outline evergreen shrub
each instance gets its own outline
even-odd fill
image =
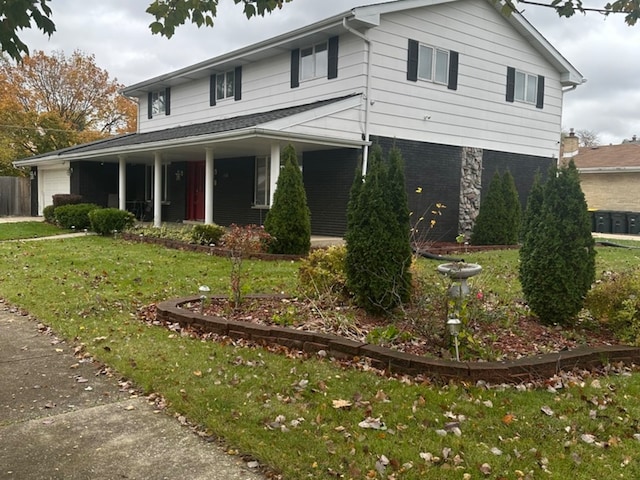
[[[125,211],[115,208],[100,208],[92,210],[88,213],[91,229],[92,230],[100,235],[110,235],[115,232],[121,232],[133,226],[135,222],[135,217],[131,212]]]
[[[55,208],[54,212],[56,223],[62,228],[69,229],[73,228],[79,230],[88,229],[90,226],[89,213],[94,210],[100,208],[98,205],[92,204],[84,203],[82,204],[71,204],[60,206]]]
[[[411,259],[409,213],[406,204],[406,192],[403,197],[399,191],[399,185],[404,185],[404,173],[400,152],[392,152],[387,163],[383,158],[382,151],[379,145],[374,145],[371,150],[366,177],[363,183],[361,172],[357,172],[352,186],[348,208],[348,226],[346,234],[347,253],[346,258],[347,286],[353,294],[356,303],[371,313],[388,313],[404,301],[408,301],[411,291],[411,275],[410,271]]]
[[[512,175],[507,171],[501,176],[499,172],[495,173],[483,198],[470,240],[473,245],[512,245],[518,243],[522,213],[519,198]]]
[[[215,245],[219,243],[221,238],[226,232],[225,228],[216,224],[196,224],[191,231],[191,242],[202,245]]]
[[[284,166],[279,175],[272,205],[265,220],[264,226],[265,230],[272,238],[269,247],[269,253],[284,254],[304,255],[308,253],[310,249],[311,228],[310,211],[307,204],[307,200],[302,177],[294,147],[290,144],[283,149],[282,155],[284,162]]]
[[[55,224],[55,212],[54,212],[56,207],[54,205],[51,205],[44,207],[43,212],[44,220],[46,223]]]
[[[82,196],[75,194],[54,194],[52,196],[53,206],[56,207],[65,205],[80,204],[82,201]]]
[[[595,245],[591,232],[591,223],[584,195],[581,189],[578,173],[574,163],[570,162],[569,166],[558,169],[553,167],[542,189],[542,202],[535,186],[527,206],[524,224],[526,228],[522,237],[523,245],[520,251],[520,280],[525,298],[532,311],[546,324],[565,324],[571,322],[582,308],[587,294],[595,278]]]

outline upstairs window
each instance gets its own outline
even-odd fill
[[[420,44],[419,48],[418,71],[418,79],[432,81],[436,83],[444,84],[448,84],[449,56],[449,52],[445,50],[440,49]]]
[[[299,87],[301,81],[319,78],[333,79],[338,77],[338,58],[339,36],[329,38],[326,42],[319,43],[299,49],[295,49],[291,51],[291,88],[295,88]]]
[[[155,116],[164,115],[170,115],[170,89],[168,86],[167,88],[160,90],[153,91],[148,93],[148,118],[150,119]]]
[[[545,76],[537,75],[518,70],[512,67],[507,67],[507,82],[506,101],[511,103],[515,101],[532,104],[539,108],[543,108],[544,104],[544,98]]]
[[[216,98],[219,100],[227,98],[231,98],[235,96],[235,84],[234,71],[229,71],[222,74],[217,75],[216,80]]]
[[[422,44],[415,40],[409,39],[408,44],[407,73],[407,80],[416,82],[419,80],[423,80],[445,85],[452,90],[457,90],[458,74],[458,61],[459,57],[458,52],[444,49]]]
[[[326,76],[328,71],[328,56],[327,41],[310,47],[304,48],[300,50],[300,80],[306,80]]]
[[[233,70],[218,74],[212,74],[210,77],[210,106],[215,106],[218,100],[223,100],[232,98],[235,100],[241,100],[242,80],[242,67],[238,66]]]

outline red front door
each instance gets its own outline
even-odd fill
[[[186,220],[204,220],[205,216],[205,161],[199,162],[189,162],[187,170],[187,205]]]

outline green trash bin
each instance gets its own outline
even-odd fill
[[[600,233],[611,233],[611,211],[594,211],[595,221],[595,232]]]
[[[613,211],[610,215],[611,215],[611,233],[618,234],[624,234],[628,233],[627,220],[627,216],[626,212]]]
[[[627,212],[627,233],[632,234],[640,234],[640,213],[636,212]]]

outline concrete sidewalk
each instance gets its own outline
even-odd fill
[[[0,303],[0,479],[39,480],[49,479],[72,480],[152,479],[233,480],[257,480],[265,478],[250,469],[240,458],[227,455],[214,443],[207,443],[173,418],[158,412],[146,399],[132,394],[115,379],[101,373],[91,361],[82,361],[74,356],[72,347],[59,340],[42,326]]]

